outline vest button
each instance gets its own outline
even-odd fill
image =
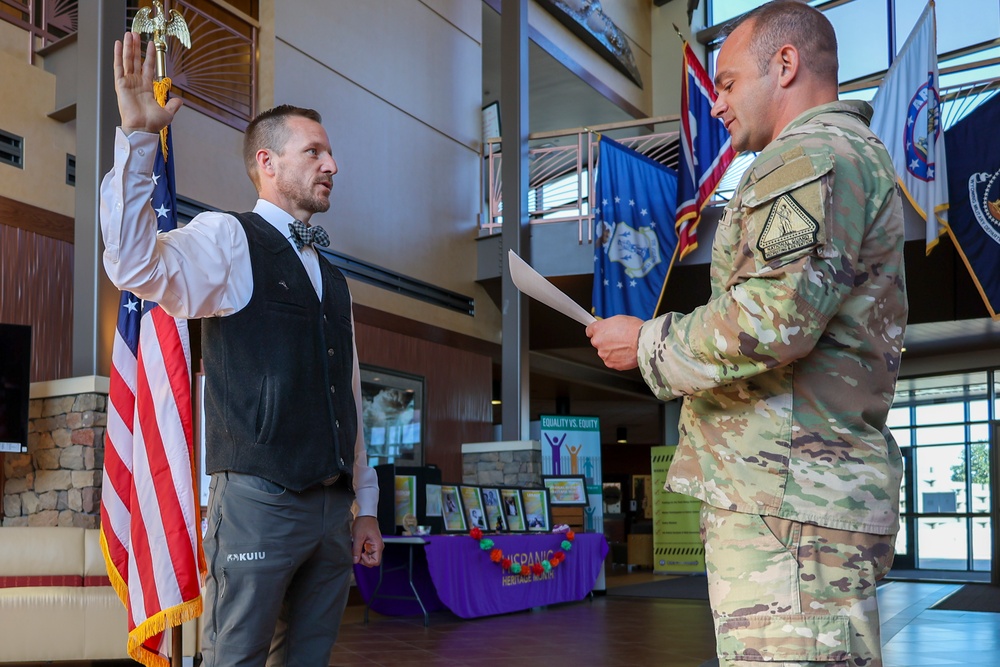
[[[332,394],[335,394],[336,390],[335,386],[331,386],[330,389]]]
[[[328,351],[328,356],[333,357],[335,354],[335,352],[333,348],[329,348]]]
[[[340,467],[345,465],[344,459],[341,457],[339,460]]]
[[[335,426],[338,428],[340,428],[339,420],[335,420]]]

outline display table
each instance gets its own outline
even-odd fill
[[[510,574],[490,560],[489,553],[480,548],[478,541],[466,535],[427,536],[419,538],[384,537],[386,544],[381,568],[355,567],[355,576],[359,590],[368,607],[381,614],[393,616],[424,614],[426,624],[429,612],[446,607],[461,618],[470,618],[513,612],[551,604],[581,600],[592,591],[609,549],[603,534],[577,534],[571,550],[567,552],[564,562],[547,574],[528,577]],[[549,558],[560,549],[563,534],[540,533],[487,535],[506,556],[516,562],[529,565]]]

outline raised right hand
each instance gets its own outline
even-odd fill
[[[168,100],[165,107],[161,107],[157,102],[153,93],[153,81],[155,70],[155,47],[151,39],[148,44],[145,63],[142,59],[141,46],[141,37],[138,33],[126,32],[122,41],[115,41],[114,58],[114,76],[122,129],[126,135],[133,131],[158,132],[170,123],[183,102],[180,97],[173,97]]]

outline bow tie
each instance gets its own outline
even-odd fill
[[[312,244],[326,247],[330,245],[330,239],[328,234],[322,227],[316,226],[308,226],[300,221],[296,220],[288,224],[294,242],[297,248],[301,250],[304,245]]]

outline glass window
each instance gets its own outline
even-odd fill
[[[964,496],[965,483],[964,478],[965,472],[964,455],[965,447],[961,444],[920,448],[916,463],[916,492],[917,512],[938,514],[965,511],[965,507],[959,508],[960,490]]]
[[[992,555],[992,528],[987,518],[973,518],[972,524],[973,571],[989,571]]]
[[[967,521],[959,518],[922,518],[917,520],[918,567],[922,569],[951,570],[967,571],[968,548]]]
[[[912,445],[912,430],[908,428],[902,428],[890,427],[890,433],[895,439],[898,447],[908,447]]]
[[[711,0],[709,3],[709,25],[714,25],[725,22],[742,14],[763,4],[762,0]],[[808,4],[815,6],[827,0],[810,0]]]
[[[887,425],[891,428],[899,426],[908,426],[910,423],[910,409],[907,407],[895,407],[890,409],[887,419]]]
[[[844,100],[852,99],[870,102],[874,97],[878,89],[877,87],[872,87],[870,88],[866,88],[839,93],[839,99]]]
[[[715,25],[726,22],[760,5],[760,1],[750,0],[713,0],[709,6],[709,25]]]
[[[989,417],[989,405],[987,400],[975,400],[969,402],[969,417],[971,421],[988,421]]]
[[[920,428],[915,429],[916,442],[917,446],[962,443],[965,443],[965,429],[964,425],[955,425],[951,426],[941,426]]]
[[[897,535],[895,545],[895,556],[908,555],[909,553],[909,532],[902,524]]]
[[[888,68],[888,19],[885,0],[853,0],[855,1],[829,9],[825,13],[833,25],[837,35],[840,63],[839,78],[840,82],[853,80]]]
[[[922,405],[916,407],[915,412],[915,422],[919,425],[960,423],[965,421],[964,403],[958,402],[949,402],[947,403],[941,403]]]
[[[937,53],[947,53],[997,38],[1000,34],[1000,4],[995,0],[936,0],[937,41]],[[895,0],[896,16],[896,49],[898,53],[926,5],[926,0]]]

